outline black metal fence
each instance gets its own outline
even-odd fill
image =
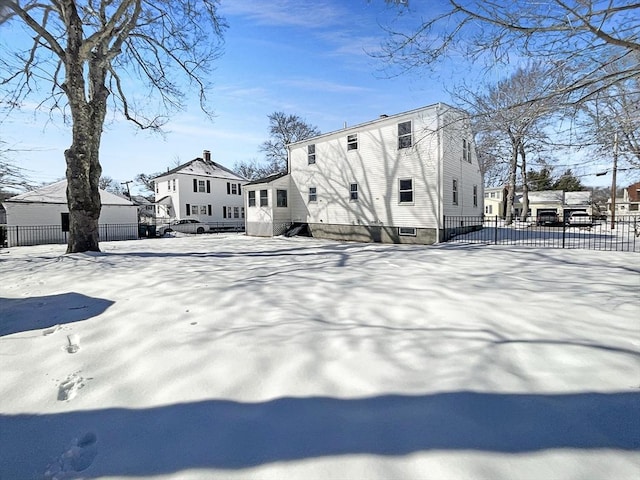
[[[0,247],[27,246],[45,244],[66,244],[68,240],[68,232],[63,230],[62,225],[41,225],[37,226],[0,226]],[[139,224],[136,223],[132,224],[103,224],[99,225],[99,235],[100,241],[130,240],[139,238]]]
[[[68,231],[63,230],[62,225],[16,226],[0,225],[0,247],[27,246],[45,244],[66,244],[68,240]],[[150,238],[162,235],[163,229],[161,225],[133,223],[135,224],[99,224],[99,241],[133,240],[139,238]],[[200,229],[191,228],[183,233],[210,233],[243,232],[245,228],[244,222],[210,222],[202,225]],[[176,226],[172,231],[180,231],[180,227]]]
[[[508,225],[503,218],[496,217],[447,216],[444,220],[444,241],[450,242],[519,245],[558,248],[584,249],[640,252],[640,216],[617,216],[612,229],[611,220],[599,219],[592,217],[581,217],[578,223],[571,223],[571,220],[545,224],[534,220],[523,222],[517,220]]]

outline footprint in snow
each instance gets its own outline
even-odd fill
[[[68,343],[69,344],[65,346],[66,351],[71,354],[76,353],[80,348],[80,336],[77,334],[72,334],[67,336]]]
[[[47,336],[57,332],[57,331],[61,329],[61,325],[57,324],[43,331],[43,336]]]
[[[58,395],[57,399],[60,401],[65,401],[72,400],[77,394],[78,390],[84,387],[83,378],[75,373],[68,376],[59,386],[58,391]]]
[[[48,466],[44,474],[44,478],[48,480],[62,480],[68,478],[77,478],[73,476],[73,472],[80,472],[85,470],[90,467],[97,455],[97,435],[91,431],[81,437],[73,440],[68,448],[56,459]]]

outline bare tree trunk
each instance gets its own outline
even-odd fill
[[[65,62],[66,72],[65,84],[61,85],[68,98],[73,122],[71,147],[65,151],[67,186],[67,199],[69,210],[69,235],[67,253],[91,251],[99,251],[99,220],[101,209],[101,202],[99,192],[99,181],[102,171],[99,161],[99,148],[106,111],[106,103],[109,92],[105,86],[107,67],[104,51],[105,45],[97,45],[89,62],[88,75],[88,83],[85,79],[80,51],[83,39],[82,22],[72,2],[68,8],[73,9],[70,20]]]
[[[521,167],[523,187],[522,206],[521,222],[527,221],[529,206],[528,191],[526,163],[526,155],[524,145],[525,144],[521,143],[519,148],[521,161]]]
[[[513,147],[512,151],[508,183],[508,191],[506,207],[506,213],[505,224],[510,226],[513,222],[513,219],[515,198],[517,166],[518,150],[518,145],[512,136],[512,143]]]

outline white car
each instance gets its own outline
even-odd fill
[[[161,236],[173,231],[183,233],[201,234],[208,230],[208,226],[195,219],[183,219],[172,221],[171,223],[160,226],[157,231],[158,235]]]
[[[567,223],[571,226],[592,226],[592,221],[591,216],[586,213],[587,212],[580,211],[576,212],[573,212],[569,215]]]

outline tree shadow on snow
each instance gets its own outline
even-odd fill
[[[0,337],[27,331],[52,328],[56,326],[88,319],[101,314],[114,303],[113,301],[90,297],[73,292],[41,297],[33,297],[17,299],[11,298],[0,298]]]
[[[435,450],[467,450],[518,454],[556,449],[613,449],[627,451],[640,451],[640,391],[562,394],[513,394],[458,391],[423,395],[389,395],[352,399],[325,397],[281,398],[255,403],[214,400],[141,409],[112,408],[41,415],[0,415],[0,446],[0,478],[22,478],[43,473],[50,458],[60,454],[71,438],[86,436],[96,440],[97,455],[92,465],[83,472],[83,478],[153,476],[193,469],[241,469],[273,463],[333,456],[365,454],[395,456]]]

